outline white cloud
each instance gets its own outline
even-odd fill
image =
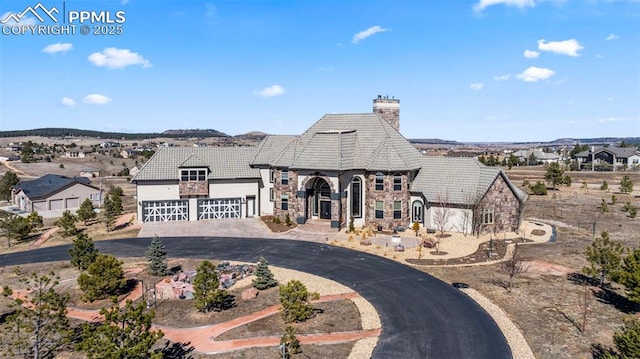
[[[285,89],[282,86],[278,85],[274,85],[267,87],[259,91],[254,91],[254,95],[261,97],[272,97],[281,95],[285,93]]]
[[[597,59],[601,59],[605,57],[604,56],[600,54],[596,54],[595,56]]]
[[[555,72],[547,68],[541,68],[532,66],[528,68],[521,73],[516,76],[519,79],[525,82],[538,82],[536,81],[547,79],[554,75]]]
[[[562,41],[553,41],[547,42],[543,39],[538,40],[538,49],[542,51],[548,51],[553,53],[576,57],[581,56],[578,52],[584,48],[577,40],[573,39],[566,40]]]
[[[42,51],[43,52],[51,54],[62,53],[69,51],[73,48],[73,47],[71,43],[54,43],[56,44],[51,44],[45,47]]]
[[[101,94],[90,94],[83,98],[83,102],[88,104],[101,105],[107,104],[111,102],[111,98]]]
[[[612,97],[608,97],[607,100],[609,102],[614,102],[614,98]]]
[[[17,22],[12,19],[1,25],[4,25],[10,26],[19,25],[36,25],[36,21],[35,17],[27,16],[25,16],[21,18],[19,22]],[[11,12],[5,12],[0,18],[0,20],[5,20],[10,15],[15,14],[17,13]]]
[[[498,5],[502,5],[516,7],[520,8],[531,7],[535,7],[535,0],[480,0],[474,5],[474,9],[476,12],[480,12],[486,8],[491,6]]]
[[[474,83],[470,84],[470,88],[477,91],[482,90],[484,86],[484,84],[480,82],[476,83]]]
[[[494,80],[497,81],[506,81],[510,79],[511,78],[511,74],[503,74],[505,75],[500,75],[494,76]]]
[[[598,124],[599,123],[603,123],[618,122],[622,119],[614,117],[613,117],[606,117],[608,118],[603,118],[597,119]]]
[[[72,99],[67,97],[63,97],[60,101],[59,103],[64,106],[68,107],[72,107],[76,105],[76,104],[75,100]]]
[[[618,39],[619,37],[618,35],[611,33],[613,34],[610,34],[604,39],[608,41]]]
[[[530,50],[529,51],[528,49],[524,51],[523,56],[526,58],[535,58],[539,57],[540,53],[541,52]]]
[[[354,35],[354,36],[351,43],[356,44],[361,41],[377,33],[390,31],[389,30],[389,29],[381,27],[376,25],[365,30],[361,31]]]
[[[96,66],[101,67],[105,67],[115,69],[120,69],[134,65],[139,65],[145,68],[151,67],[151,63],[140,54],[132,52],[128,49],[121,49],[110,47],[111,48],[106,48],[101,52],[93,53],[87,57],[89,61]]]

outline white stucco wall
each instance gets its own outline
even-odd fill
[[[362,171],[347,171],[339,178],[343,191],[347,191],[347,206],[346,210],[347,226],[352,215],[351,210],[351,204],[352,200],[351,195],[351,183],[354,177],[359,177],[362,185],[361,190],[361,202],[360,206],[361,210],[361,218],[354,218],[354,226],[358,228],[362,227],[365,223],[366,210],[365,206],[366,190],[366,186],[364,174]]]
[[[258,214],[263,215],[273,215],[273,203],[270,199],[270,192],[273,187],[273,183],[270,182],[270,169],[260,169],[260,177],[261,175],[262,186],[259,190],[260,194],[259,199],[257,199],[260,208]]]
[[[449,208],[450,213],[449,219],[444,227],[445,231],[450,231],[464,233],[472,233],[473,211],[469,209]],[[438,208],[437,206],[429,207],[429,210],[425,211],[425,227],[431,229],[437,229],[437,225],[435,219]]]

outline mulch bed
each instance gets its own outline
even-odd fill
[[[280,219],[281,223],[277,223],[273,222],[274,216],[270,215],[266,215],[268,216],[261,216],[260,218],[263,222],[270,230],[270,231],[278,233],[279,232],[285,232],[291,229],[296,227],[298,225],[294,222],[292,222],[290,226],[286,224],[284,219]]]
[[[313,305],[317,309],[315,317],[303,322],[290,324],[295,328],[297,334],[312,334],[362,330],[359,311],[353,302],[345,299],[336,301],[319,303]],[[216,338],[216,340],[229,340],[262,336],[280,336],[284,333],[284,329],[286,325],[279,314],[280,313],[255,321],[229,331]]]
[[[521,238],[517,239],[507,240],[510,242],[505,244],[505,240],[493,240],[492,256],[489,258],[489,242],[482,243],[476,252],[468,256],[458,258],[442,259],[406,259],[407,263],[414,265],[447,265],[468,264],[494,261],[503,258],[506,252],[507,244],[512,243],[522,243],[533,242],[530,240]],[[430,253],[435,254],[435,251]]]
[[[531,234],[537,236],[542,236],[546,234],[546,232],[545,230],[535,229],[533,230],[532,230]]]

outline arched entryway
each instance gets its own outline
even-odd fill
[[[331,199],[331,190],[330,186],[325,179],[317,177],[307,183],[307,198],[310,216],[312,218],[326,219],[329,220],[331,219],[332,204]]]

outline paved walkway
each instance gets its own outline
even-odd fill
[[[175,343],[189,343],[196,351],[207,354],[212,354],[245,349],[253,347],[277,346],[280,342],[280,336],[268,336],[218,341],[214,339],[233,329],[278,313],[281,305],[273,305],[250,314],[217,324],[186,328],[180,328],[156,325],[152,325],[152,330],[161,330],[164,334],[164,338]],[[302,334],[296,335],[302,344],[331,344],[347,342],[368,338],[379,337],[381,329],[366,330],[313,334]],[[104,316],[100,314],[100,310],[96,310],[67,307],[67,317],[90,322],[99,322],[104,321]],[[359,294],[355,292],[321,296],[319,299],[310,301],[316,303],[358,298]],[[139,282],[130,293],[118,303],[120,308],[125,307],[127,299],[134,301],[142,297],[142,286]],[[20,299],[24,301],[23,306],[31,308],[30,296],[26,290],[15,290],[12,296],[15,299]]]

